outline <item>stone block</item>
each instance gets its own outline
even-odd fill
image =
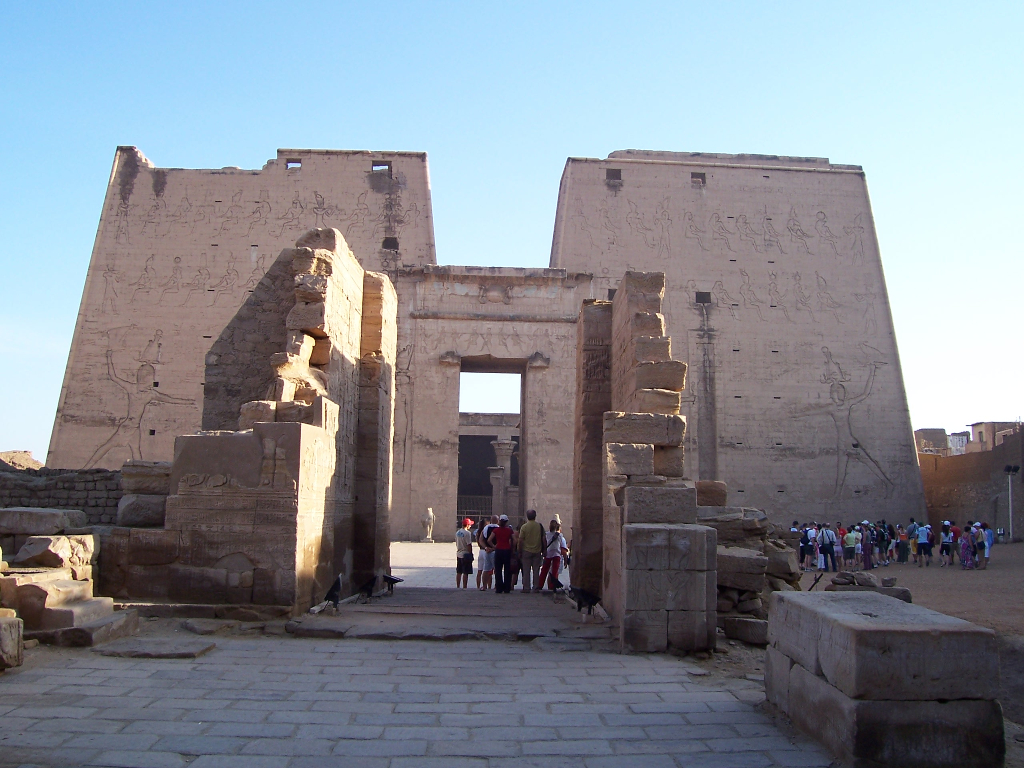
[[[131,597],[136,598],[159,600],[167,600],[171,594],[171,583],[173,578],[172,567],[168,565],[129,565],[126,586]]]
[[[717,590],[712,586],[712,603],[708,601],[709,594],[708,585],[709,577],[714,584],[715,572],[701,571],[665,571],[665,578],[667,587],[665,597],[666,601],[664,607],[670,611],[701,612],[716,608],[717,602]]]
[[[933,611],[872,592],[773,592],[768,640],[777,648],[812,673],[821,673],[830,684],[852,698],[912,701],[995,698],[999,688],[999,662],[994,631]],[[948,669],[952,659],[970,659],[971,675],[950,675]]]
[[[125,527],[159,527],[164,525],[167,495],[129,493],[122,496],[118,503],[117,512],[117,525]]]
[[[698,512],[698,522],[702,525],[707,525],[717,529],[719,543],[738,545],[742,542],[752,542],[757,540],[757,549],[762,549],[770,528],[770,523],[765,512],[759,509],[735,507],[699,507]]]
[[[298,330],[316,338],[321,338],[329,335],[328,319],[329,313],[324,302],[320,301],[310,302],[298,301],[286,317],[286,329],[291,330]]]
[[[766,570],[767,574],[785,579],[799,573],[799,556],[796,550],[788,548],[782,549],[772,546],[766,546],[764,554],[768,559]]]
[[[643,337],[635,340],[635,353],[637,362],[663,362],[671,360],[671,339],[668,337]]]
[[[301,331],[295,330],[291,330],[286,333],[285,347],[284,351],[289,354],[300,358],[305,361],[309,362],[315,343],[314,339]]]
[[[632,408],[637,412],[670,415],[679,414],[681,399],[680,392],[663,389],[645,388],[647,389],[637,389],[630,400]]]
[[[667,625],[667,641],[670,648],[683,651],[699,651],[710,650],[715,647],[717,626],[717,615],[715,611],[669,611]]]
[[[682,446],[669,447],[667,446],[654,446],[654,473],[668,477],[684,477],[684,466],[685,452]]]
[[[652,524],[631,524],[622,526],[622,560],[627,570],[668,570],[670,557],[669,558],[671,526]]]
[[[826,745],[841,758],[857,766],[899,766],[903,768],[961,768],[965,766],[980,768],[995,768],[1003,765],[1005,750],[1002,712],[998,702],[991,700],[920,701],[862,700],[851,698],[822,678],[811,674],[798,663],[790,669],[786,710],[796,726]]]
[[[721,481],[705,480],[698,480],[695,484],[697,491],[698,506],[705,507],[723,507],[727,506],[727,484]]]
[[[303,302],[324,302],[327,294],[329,282],[327,276],[321,275],[299,274],[294,277],[295,296],[298,301]]]
[[[654,475],[654,446],[649,444],[635,444],[609,443],[605,442],[605,453],[608,475],[620,474],[625,475]]]
[[[664,610],[645,611],[633,610],[625,610],[620,631],[620,641],[623,648],[637,652],[656,653],[664,652],[667,648],[668,632],[668,613]]]
[[[12,558],[11,563],[23,567],[65,568],[71,566],[80,566],[89,565],[96,561],[98,553],[95,538],[91,535],[76,535],[72,536],[29,536],[16,555]]]
[[[603,418],[604,440],[610,443],[645,443],[657,446],[681,446],[684,438],[686,423],[683,416],[653,413],[627,413],[610,411],[605,413]]]
[[[180,533],[176,530],[154,529],[132,529],[129,536],[127,552],[127,564],[134,566],[168,565],[178,560],[180,549]]]
[[[121,471],[121,489],[124,493],[133,494],[159,494],[166,495],[170,493],[170,478],[171,462],[166,462],[135,460],[130,460],[123,465]]]
[[[68,528],[85,527],[88,523],[87,515],[82,510],[72,510],[26,507],[9,507],[0,510],[0,536],[6,535],[21,536],[51,535],[58,534]]]
[[[717,569],[716,534],[714,529],[698,525],[681,524],[670,526],[670,544],[668,568],[672,570],[712,571]]]
[[[726,617],[724,623],[725,634],[728,638],[738,640],[750,644],[764,646],[768,644],[768,622],[760,619],[736,617]]]
[[[664,571],[638,570],[626,570],[624,574],[624,602],[623,606],[624,610],[647,611],[665,610],[669,602],[669,583],[668,572]]]
[[[329,338],[321,338],[316,340],[308,362],[312,365],[324,366],[330,363],[331,356],[333,345]]]
[[[767,700],[784,712],[789,712],[789,680],[794,661],[769,644],[765,656],[765,691]]]
[[[239,431],[251,429],[255,423],[268,423],[276,421],[276,414],[277,402],[269,400],[245,402],[240,408],[239,422],[238,427]],[[304,338],[312,338],[295,331]]]
[[[717,548],[717,569],[719,574],[728,573],[763,575],[766,571],[769,559],[757,551],[736,547],[718,546]],[[751,589],[744,587],[736,587],[740,589]],[[762,590],[750,590],[758,592]]]
[[[645,523],[694,524],[697,518],[696,493],[695,488],[671,486],[667,487],[627,486],[622,489],[623,503],[623,524]]]
[[[171,599],[180,602],[213,603],[221,603],[226,602],[227,579],[227,569],[197,567],[174,564],[171,568],[171,576],[170,595]]]
[[[22,619],[18,618],[0,617],[0,671],[22,665],[24,650],[23,636],[24,626]]]
[[[685,387],[687,368],[686,363],[680,361],[670,360],[662,362],[643,362],[638,364],[634,371],[636,389],[654,389],[681,392]]]

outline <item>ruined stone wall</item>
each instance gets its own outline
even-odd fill
[[[397,295],[389,279],[384,274],[367,272],[364,277],[362,316],[362,330],[359,367],[359,394],[357,432],[357,453],[353,526],[353,549],[354,555],[352,581],[354,588],[359,589],[371,579],[390,572],[390,515],[392,499],[391,485],[393,462],[395,378],[395,357],[397,350]]]
[[[75,472],[60,469],[43,468],[0,472],[0,508],[17,506],[59,509],[78,509],[86,513],[90,525],[111,524],[116,520],[118,504],[122,496],[120,471],[96,469]]]
[[[565,275],[563,271],[470,267],[426,267],[402,271],[397,282],[400,305],[396,370],[394,488],[392,531],[393,539],[422,539],[420,519],[428,506],[433,508],[438,521],[433,533],[436,540],[453,540],[456,528],[459,425],[459,375],[462,370],[522,374],[520,487],[522,508],[535,508],[545,521],[558,513],[567,529],[571,525],[574,368],[577,312],[583,299],[589,296],[589,275]]]
[[[967,520],[984,521],[994,528],[1009,528],[1009,493],[1005,465],[1024,466],[1024,442],[1020,433],[1011,436],[992,450],[947,457],[925,454],[919,456],[921,473],[926,497],[929,522],[936,528],[944,520],[952,520],[962,527]],[[1013,479],[1014,537],[1019,540],[1024,534],[1024,475],[1019,473]]]
[[[674,343],[673,357],[689,364],[689,391],[682,399],[682,414],[687,417],[687,473],[691,478],[721,480],[729,484],[729,504],[763,507],[779,522],[803,519],[903,518],[924,513],[923,497],[898,356],[864,174],[860,167],[833,165],[822,159],[636,152],[616,152],[604,160],[570,158],[561,181],[550,266],[594,273],[594,296],[605,299],[628,269],[666,273],[665,326]]]
[[[281,310],[265,300],[289,280],[285,270],[275,271],[275,257],[311,227],[337,227],[365,268],[392,273],[403,267],[435,263],[427,161],[424,153],[282,150],[260,170],[155,168],[135,147],[120,147],[116,152],[92,254],[48,454],[47,467],[118,467],[127,459],[171,460],[175,436],[196,431],[203,424],[231,429],[238,409],[211,410],[204,422],[206,355],[213,350],[218,373],[209,384],[229,404],[245,402],[265,379],[251,364],[272,347],[280,350]]]

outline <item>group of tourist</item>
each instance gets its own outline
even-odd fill
[[[952,567],[957,559],[964,570],[987,569],[995,539],[993,530],[987,523],[971,520],[963,530],[952,521],[946,520],[936,532],[930,524],[916,522],[912,517],[906,527],[881,520],[872,523],[866,520],[847,526],[838,521],[833,529],[829,523],[800,523],[794,520],[790,532],[799,535],[800,568],[804,571],[837,571],[839,566],[845,570],[869,570],[883,565],[912,563],[921,568],[932,565],[934,549],[938,547],[940,567]]]
[[[568,563],[569,549],[561,530],[561,523],[557,517],[551,520],[547,530],[536,520],[537,512],[531,509],[526,512],[527,520],[517,530],[511,525],[507,515],[492,515],[489,522],[482,521],[476,525],[471,518],[465,518],[456,534],[457,565],[456,570],[456,587],[468,588],[469,576],[473,574],[473,548],[475,543],[478,551],[476,581],[477,589],[484,591],[492,589],[497,593],[511,593],[522,575],[522,593],[541,592],[546,579],[549,591],[562,586],[559,577],[563,563]]]

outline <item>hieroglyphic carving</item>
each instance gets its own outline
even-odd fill
[[[838,238],[829,228],[826,214],[822,211],[818,211],[816,214],[815,228],[819,238],[828,244],[832,249],[838,259],[840,255],[838,248]]]
[[[646,223],[643,213],[640,212],[636,203],[630,200],[626,200],[629,210],[626,215],[625,220],[630,231],[633,236],[641,238],[648,248],[653,248],[657,245],[653,237],[653,231]]]
[[[749,243],[756,253],[761,251],[757,240],[762,239],[763,235],[752,228],[744,214],[738,214],[736,220],[736,227],[738,236],[741,240]]]
[[[797,272],[793,274],[795,298],[796,300],[796,311],[805,310],[810,316],[812,322],[817,322],[810,303],[811,299],[811,294],[807,293],[802,283],[801,273]]]
[[[767,206],[765,206],[764,213],[761,221],[763,237],[764,248],[766,252],[771,251],[773,247],[778,249],[781,254],[786,255],[781,243],[781,236],[775,229],[772,223],[772,219],[767,214]]]
[[[141,275],[138,280],[131,284],[135,289],[128,304],[134,304],[136,298],[140,292],[147,295],[151,293],[156,276],[156,271],[153,263],[155,257],[151,256],[146,259]]]
[[[863,213],[858,213],[854,217],[852,226],[844,227],[844,233],[851,237],[849,249],[851,255],[850,260],[851,265],[859,265],[863,259],[865,252],[864,237],[867,229],[863,226]]]
[[[863,314],[864,324],[864,332],[873,335],[877,333],[877,326],[874,303],[876,299],[876,294],[871,291],[867,290],[863,293],[854,293],[856,301],[865,305]]]
[[[739,319],[738,315],[735,310],[740,304],[727,292],[722,281],[716,281],[713,286],[711,292],[716,300],[717,307],[721,309],[727,309],[734,319]]]
[[[829,291],[826,279],[816,271],[815,274],[818,286],[817,295],[819,312],[831,311],[838,324],[844,324],[839,310],[843,307],[832,296]]]
[[[756,296],[751,285],[751,280],[749,275],[746,271],[741,269],[740,273],[743,279],[739,292],[745,306],[754,308],[760,320],[764,321],[764,317],[761,311],[760,306],[763,302]]]
[[[719,243],[724,243],[726,250],[733,251],[729,237],[732,233],[725,225],[719,213],[715,212],[710,216],[709,224],[712,234],[712,244]]]
[[[112,264],[107,264],[106,268],[102,276],[104,281],[104,286],[100,309],[101,314],[109,310],[112,314],[118,314],[117,305],[118,294],[116,288],[116,284],[120,282],[122,276],[114,268]]]
[[[225,273],[221,279],[207,290],[215,292],[209,306],[215,306],[218,300],[222,295],[232,293],[239,276],[238,272],[234,268],[234,260],[232,257],[228,262]]]
[[[769,286],[768,290],[770,307],[781,309],[784,315],[788,321],[793,322],[792,318],[789,313],[785,300],[788,292],[780,292],[777,281],[777,273],[769,271]]]
[[[584,210],[584,205],[581,197],[577,196],[573,202],[573,211],[570,217],[570,224],[572,229],[584,235],[592,247],[596,247],[593,236],[593,228],[586,216]]]
[[[811,236],[804,230],[802,225],[798,218],[796,209],[792,207],[787,224],[787,229],[790,234],[791,241],[802,248],[805,253],[811,254],[807,241]]]
[[[183,280],[183,270],[181,266],[181,257],[174,257],[172,270],[169,279],[160,285],[163,289],[157,303],[163,303],[164,298],[170,294],[172,297],[177,295],[180,291]]]
[[[617,239],[620,229],[618,225],[612,220],[606,207],[599,208],[599,215],[601,223],[601,227],[604,232],[609,245],[614,246],[619,244]]]
[[[710,250],[705,245],[703,239],[706,232],[697,225],[692,212],[688,211],[684,213],[684,237],[689,239],[696,240],[701,250],[705,251]]]

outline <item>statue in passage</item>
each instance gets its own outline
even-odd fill
[[[433,543],[432,533],[436,518],[432,510],[429,506],[421,520],[421,523],[424,529],[425,536],[421,541],[428,543]]]

